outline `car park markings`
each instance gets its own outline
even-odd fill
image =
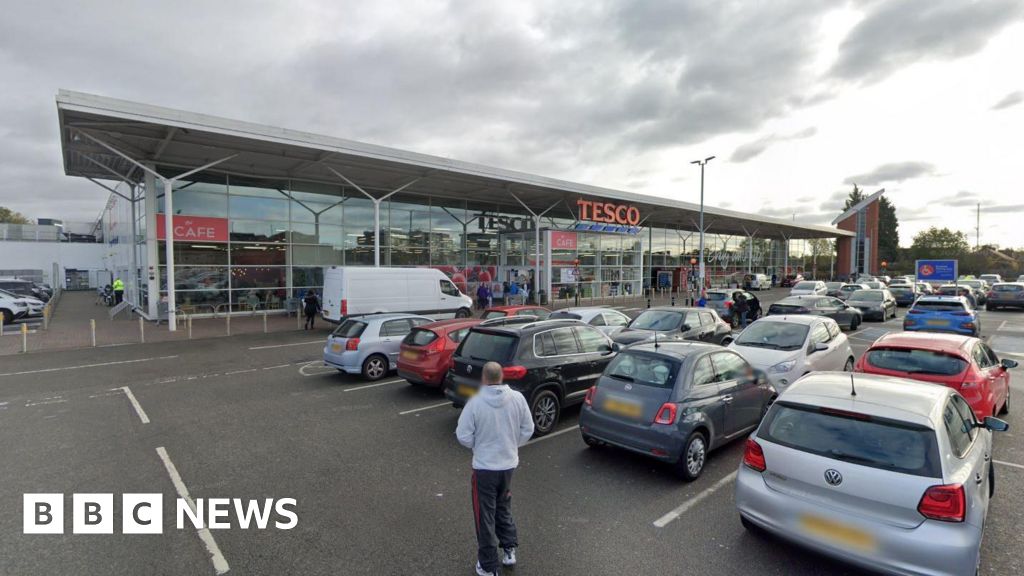
[[[269,370],[282,368],[286,368],[291,366],[291,364],[281,364],[283,365],[279,365],[264,367],[260,368],[263,370]]]
[[[68,400],[63,398],[61,395],[45,398],[41,400],[33,402],[27,402],[24,407],[31,407],[35,406],[44,405],[54,404],[67,402]]]
[[[993,460],[994,463],[1001,465],[1024,470],[1024,465],[1008,462],[997,460]]]
[[[733,471],[708,488],[688,500],[680,506],[654,521],[654,526],[658,528],[663,528],[678,518],[683,514],[706,498],[710,496],[724,486],[734,481],[737,475],[738,471]]]
[[[351,388],[347,388],[343,391],[350,392],[355,391],[387,385],[391,384],[402,383],[407,381],[403,379],[397,379],[395,380],[387,381],[371,384],[359,386]]]
[[[169,356],[155,357],[139,359],[119,361],[64,367],[51,368],[18,372],[4,373],[0,373],[0,377],[25,375],[43,373],[99,367],[117,365],[146,362],[158,360],[174,359],[179,357],[176,355]]]
[[[224,375],[226,376],[245,373],[249,373],[257,371],[257,368],[253,368],[249,369],[246,369],[234,371],[225,372]]]
[[[528,446],[572,431],[578,430],[578,426],[574,425],[557,431],[552,432],[544,436],[530,440],[523,446]]]
[[[173,485],[179,496],[185,501],[194,514],[196,510],[196,506],[175,466],[169,457],[165,448],[160,446],[156,450],[166,469]],[[208,528],[202,528],[197,531],[199,537],[207,549],[216,574],[223,574],[229,571],[229,566],[220,549]]]
[[[322,339],[320,340],[286,344],[272,345],[257,346],[247,348],[250,350],[260,350],[277,348],[298,346],[314,344],[324,344],[326,340]]]
[[[118,389],[123,391],[142,423],[147,424],[151,422],[148,416],[129,387],[125,386]]]
[[[451,401],[447,401],[442,403],[431,405],[399,412],[399,415],[405,415],[427,410],[428,410],[445,406],[452,406]]]
[[[298,372],[303,376],[307,377],[312,376],[317,376],[334,372],[335,369],[324,364],[322,360],[314,360],[302,364]],[[318,368],[322,370],[314,373],[308,373],[307,370],[312,368]]]

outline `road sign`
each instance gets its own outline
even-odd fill
[[[916,277],[918,281],[927,282],[955,282],[958,278],[958,262],[955,258],[948,260],[917,260],[915,263]]]

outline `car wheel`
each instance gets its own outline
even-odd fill
[[[4,325],[10,325],[14,319],[13,315],[10,311],[6,310],[2,310],[3,321]]]
[[[855,361],[853,357],[849,357],[844,366],[843,372],[852,372],[854,368]]]
[[[856,315],[851,318],[850,326],[850,330],[853,331],[858,329],[861,323],[861,319],[859,315]]]
[[[686,442],[682,453],[679,460],[675,466],[677,475],[685,481],[690,482],[696,480],[701,474],[705,466],[707,455],[707,443],[703,434],[699,432],[694,432],[689,437]]]
[[[723,337],[720,343],[720,345],[726,347],[730,345],[732,343],[733,339],[732,337],[727,335],[727,336]]]
[[[531,413],[534,423],[534,436],[537,437],[543,436],[551,432],[558,421],[560,412],[560,402],[558,396],[550,390],[543,390],[535,395],[531,404]]]
[[[584,433],[582,436],[584,442],[587,446],[592,448],[596,448],[601,446],[601,442],[592,436]]]
[[[985,311],[994,311],[995,309],[996,308],[990,305],[986,305],[985,309],[987,310]]]
[[[388,360],[383,356],[378,354],[374,354],[365,359],[362,366],[362,374],[365,379],[373,381],[381,378],[387,373],[388,367]]]
[[[1008,387],[1006,398],[1003,405],[999,411],[999,415],[1007,415],[1010,411],[1010,395],[1011,393]]]
[[[472,316],[472,311],[467,308],[460,308],[455,315],[456,318],[467,318]]]

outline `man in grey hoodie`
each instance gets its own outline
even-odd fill
[[[459,418],[456,435],[460,443],[473,451],[472,497],[476,532],[478,540],[478,560],[475,572],[480,576],[497,575],[499,560],[497,545],[502,547],[501,564],[510,568],[516,564],[517,533],[511,512],[511,482],[514,469],[518,466],[518,447],[526,443],[534,433],[534,425],[527,402],[521,393],[502,383],[502,366],[496,362],[488,362],[483,366],[480,392],[468,401]]]

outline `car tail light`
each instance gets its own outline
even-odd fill
[[[519,380],[526,376],[527,372],[526,368],[522,366],[510,366],[502,368],[503,380]]]
[[[952,315],[955,316],[967,317],[971,316],[971,313],[964,311],[961,311],[957,312],[952,312]]]
[[[669,425],[674,424],[677,416],[677,405],[673,403],[665,403],[659,409],[655,418],[654,423],[657,424]]]
[[[349,338],[346,342],[346,351],[353,351],[357,350],[360,342],[359,338]]]
[[[733,302],[729,301],[728,301],[726,302],[725,303],[725,308],[730,310],[733,305]]]
[[[927,489],[919,502],[918,510],[925,518],[949,522],[963,522],[965,518],[966,507],[965,494],[962,484],[950,484],[933,486]]]
[[[972,381],[968,380],[964,380],[960,385],[960,389],[968,388],[972,388],[978,386],[979,383]]]
[[[347,316],[348,314],[347,299],[342,299],[340,305],[340,316],[343,317]]]
[[[743,458],[743,464],[752,469],[759,472],[764,472],[766,469],[766,462],[762,448],[754,439],[748,438],[745,445],[745,450]]]
[[[439,336],[430,343],[423,348],[424,352],[428,354],[434,354],[442,352],[444,349],[444,338]]]
[[[592,406],[593,402],[593,397],[596,391],[596,385],[589,388],[586,393],[584,403],[588,406]]]
[[[974,323],[972,322],[966,322],[961,324],[962,329],[963,328],[970,329],[974,329],[975,327]]]

